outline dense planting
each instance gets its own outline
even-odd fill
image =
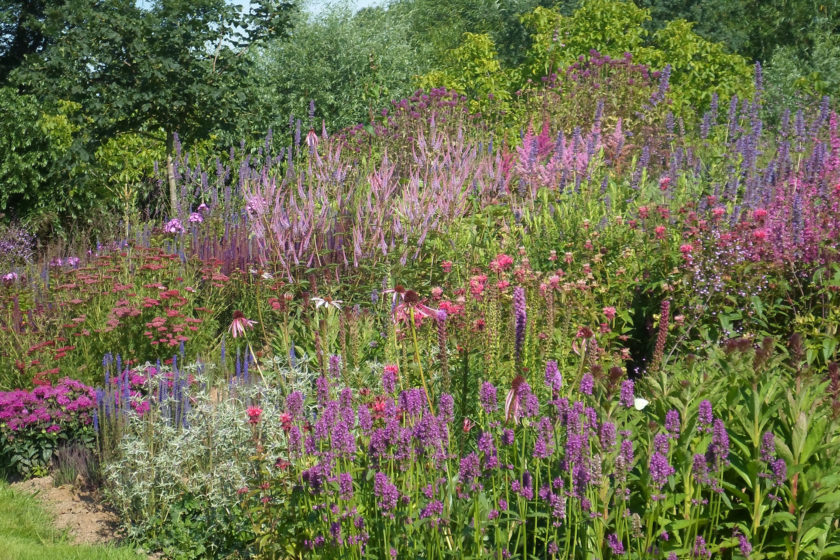
[[[759,64],[749,98],[710,96],[700,115],[672,96],[675,67],[649,68],[630,53],[616,58],[594,51],[511,95],[470,97],[447,88],[422,89],[372,116],[370,122],[329,135],[326,124],[309,130],[292,121],[290,144],[270,133],[259,149],[233,149],[210,170],[173,139],[173,204],[161,204],[162,219],[141,221],[127,205],[119,237],[91,245],[82,239],[39,247],[24,227],[6,227],[0,234],[0,467],[7,476],[37,476],[52,467],[70,481],[77,472],[101,483],[133,541],[173,557],[362,558],[828,558],[840,554],[838,310],[840,306],[840,133],[830,98],[806,110],[783,111],[772,129],[765,121],[763,75]]]

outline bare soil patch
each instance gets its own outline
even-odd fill
[[[74,543],[91,545],[115,543],[120,519],[114,512],[102,504],[100,497],[95,491],[90,491],[67,484],[56,487],[51,476],[18,482],[11,485],[15,490],[34,495],[55,518],[55,525],[62,530],[67,530]]]

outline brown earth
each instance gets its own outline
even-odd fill
[[[56,487],[51,476],[14,483],[10,485],[16,490],[34,495],[50,513],[55,516],[55,524],[61,531],[66,529],[74,544],[102,544],[113,543],[117,538],[119,519],[115,513],[104,506],[96,493],[68,484]]]

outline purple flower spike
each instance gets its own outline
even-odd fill
[[[610,548],[615,555],[625,555],[625,549],[623,544],[618,538],[617,533],[611,533],[607,538],[607,543]]]
[[[592,375],[587,373],[582,376],[579,387],[580,392],[587,395],[592,395],[594,386],[594,379]]]
[[[497,409],[497,390],[493,384],[485,381],[480,388],[479,399],[484,412],[488,415],[494,413]]]
[[[634,381],[630,380],[626,380],[622,383],[620,393],[620,400],[621,404],[628,408],[634,407],[635,396],[634,398]]]
[[[546,365],[545,378],[546,386],[554,392],[559,392],[562,386],[562,377],[559,370],[557,362],[553,360],[549,360]]]

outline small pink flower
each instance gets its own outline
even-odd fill
[[[168,222],[164,227],[164,231],[167,233],[183,233],[184,229],[179,219],[174,218]]]
[[[442,261],[441,266],[442,270],[446,273],[448,273],[451,271],[453,264],[451,261]]]
[[[439,287],[435,287],[431,289],[431,294],[434,299],[438,299],[442,296],[443,292],[443,288]]]
[[[199,223],[203,222],[204,218],[201,214],[197,212],[192,212],[194,213],[191,213],[188,219],[190,223]]]
[[[671,178],[666,176],[660,179],[659,187],[661,191],[663,191],[667,190],[667,189],[670,184]]]
[[[763,219],[767,216],[767,212],[765,209],[759,208],[760,209],[756,209],[753,213],[753,218],[757,221],[759,221]]]
[[[513,259],[509,255],[503,254],[499,254],[489,265],[491,270],[498,273],[507,269],[513,264]]]
[[[612,320],[616,317],[616,312],[617,314],[615,307],[609,306],[608,307],[604,307],[602,311],[607,319],[611,321]]]
[[[247,414],[249,418],[249,423],[254,424],[259,423],[262,412],[263,412],[261,408],[254,406],[247,408]]]
[[[244,335],[246,330],[252,327],[256,322],[246,318],[242,312],[237,310],[233,314],[233,320],[229,328],[229,330],[233,337],[236,338],[241,335]]]
[[[661,240],[665,238],[666,228],[661,225],[656,227],[654,231],[655,233],[656,238]]]
[[[759,229],[754,231],[753,235],[757,241],[762,242],[766,240],[767,236],[767,231],[764,229]]]

